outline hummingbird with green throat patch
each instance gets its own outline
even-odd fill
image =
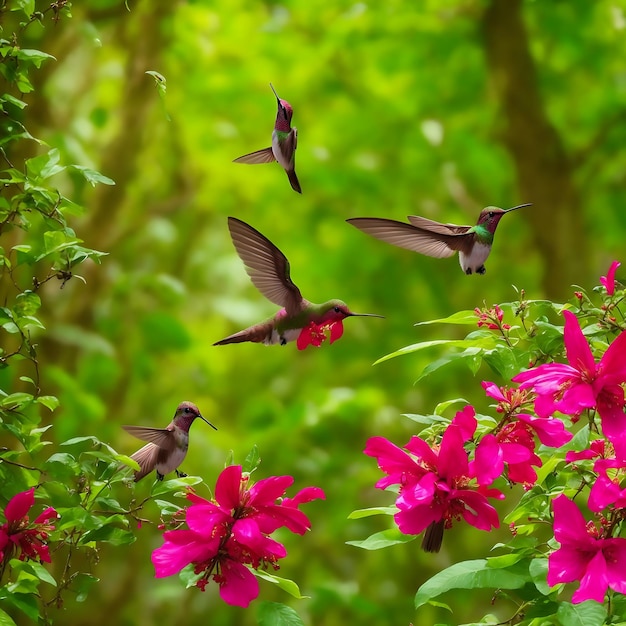
[[[140,470],[135,472],[135,483],[156,469],[157,480],[162,480],[166,474],[175,471],[177,476],[182,477],[187,475],[177,470],[186,457],[189,443],[189,432],[191,425],[197,417],[216,430],[215,426],[202,416],[197,406],[191,402],[184,401],[178,405],[172,422],[165,428],[155,428],[139,426],[122,426],[125,430],[134,436],[148,443],[130,457],[139,464]]]
[[[320,346],[325,337],[325,331],[330,329],[330,344],[340,338],[343,332],[342,322],[345,318],[354,316],[383,317],[375,314],[361,314],[352,312],[342,300],[330,300],[321,304],[314,304],[303,298],[299,289],[291,280],[289,262],[283,253],[265,236],[248,224],[234,217],[228,217],[228,226],[236,251],[244,263],[247,272],[256,288],[270,301],[282,307],[274,316],[258,324],[251,326],[213,344],[218,345],[246,342],[256,342],[268,345],[283,344],[296,340],[298,349],[303,350],[309,345]]]
[[[271,146],[242,156],[233,161],[237,163],[254,164],[270,163],[276,161],[285,169],[292,188],[299,193],[303,193],[295,171],[295,153],[297,146],[297,128],[291,126],[293,110],[289,103],[279,97],[271,83],[269,84],[277,100],[278,109],[273,132]]]
[[[452,256],[458,251],[461,268],[468,275],[474,273],[485,274],[486,270],[484,263],[490,254],[495,232],[502,217],[507,213],[531,205],[527,203],[506,209],[490,206],[482,210],[475,226],[463,226],[441,223],[419,216],[408,216],[409,223],[382,218],[352,218],[345,221],[371,236],[396,246],[417,252],[435,258],[446,258]]]

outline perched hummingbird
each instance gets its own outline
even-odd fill
[[[302,192],[295,170],[295,153],[297,145],[297,128],[291,128],[293,109],[289,103],[279,97],[271,83],[269,84],[277,100],[278,108],[274,129],[272,135],[272,146],[243,156],[233,160],[238,163],[253,164],[270,163],[276,161],[285,169],[292,187],[298,194]]]
[[[267,345],[279,343],[283,345],[298,338],[302,330],[312,322],[318,324],[340,322],[347,317],[356,316],[383,317],[379,315],[353,313],[343,301],[332,300],[319,304],[312,303],[303,298],[299,289],[291,280],[289,262],[282,252],[267,238],[248,224],[233,217],[228,217],[228,225],[234,245],[253,283],[264,296],[274,303],[282,307],[273,317],[229,336],[212,345],[246,342],[261,342]]]
[[[522,204],[506,210],[491,206],[481,210],[476,226],[462,226],[441,223],[418,216],[407,216],[411,224],[383,218],[353,218],[346,220],[353,226],[374,237],[394,245],[437,258],[448,258],[458,251],[461,268],[468,275],[473,273],[484,274],[486,270],[484,264],[490,253],[496,229],[500,220],[504,214],[532,204]]]
[[[186,456],[189,443],[189,430],[195,418],[200,418],[217,431],[216,427],[203,417],[195,404],[185,401],[178,405],[172,422],[164,429],[138,426],[122,426],[125,430],[140,439],[149,442],[130,457],[140,465],[140,470],[135,473],[135,482],[140,480],[156,468],[157,479],[162,481],[166,474],[176,470],[177,476],[187,476],[177,470]]]

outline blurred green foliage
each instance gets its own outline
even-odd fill
[[[122,423],[166,426],[180,400],[193,400],[219,431],[194,426],[185,470],[212,485],[230,450],[239,463],[256,443],[263,459],[257,475],[294,474],[297,486],[323,487],[328,500],[307,506],[313,529],[305,538],[280,537],[290,554],[278,574],[297,581],[308,600],[293,600],[271,585],[261,583],[261,599],[291,604],[308,624],[427,624],[451,619],[445,611],[412,608],[415,590],[435,572],[456,561],[482,557],[495,538],[471,529],[454,529],[439,555],[423,555],[413,543],[371,553],[345,544],[389,527],[382,518],[347,519],[351,510],[388,503],[372,486],[379,476],[374,462],[361,454],[368,437],[377,434],[402,444],[416,429],[403,413],[430,413],[441,399],[464,397],[482,411],[489,405],[478,383],[490,370],[473,373],[458,363],[413,384],[425,366],[443,354],[436,348],[371,366],[380,357],[419,340],[464,337],[453,329],[412,324],[465,309],[515,299],[514,284],[532,297],[569,298],[572,283],[590,286],[622,252],[626,218],[623,209],[626,76],[621,50],[626,17],[618,2],[570,3],[512,0],[429,0],[418,5],[392,0],[382,3],[225,0],[163,3],[96,0],[72,6],[72,17],[25,32],[29,45],[53,56],[32,79],[34,94],[13,94],[28,105],[22,113],[27,130],[58,150],[61,163],[78,163],[115,180],[115,186],[92,187],[79,172],[62,177],[63,193],[88,209],[75,225],[85,246],[108,253],[101,265],[82,263],[84,280],[42,286],[40,316],[47,330],[37,337],[42,390],[61,399],[48,433],[56,442],[91,434],[130,454],[137,444],[120,429]],[[254,605],[247,611],[224,605],[210,585],[205,593],[185,589],[177,579],[154,580],[149,554],[161,543],[156,506],[131,547],[100,549],[94,571],[101,581],[84,604],[68,597],[55,620],[64,624],[214,624],[244,626],[257,623]],[[212,348],[215,341],[276,311],[252,286],[227,234],[226,216],[241,217],[269,237],[289,257],[293,280],[312,301],[341,297],[355,310],[384,314],[386,319],[348,319],[342,341],[318,350],[246,344]],[[402,219],[409,213],[456,223],[472,223],[484,205],[512,206],[523,201],[534,205],[502,220],[485,276],[464,276],[454,259],[434,260],[377,242],[343,223],[347,217],[374,215]],[[269,145],[276,104],[268,83],[292,104],[299,133],[297,168],[304,195],[295,195],[278,165],[248,166],[231,164],[236,156]],[[485,612],[491,597],[455,591],[455,624]],[[13,164],[42,153],[35,142],[6,149]],[[9,368],[0,372],[2,389],[22,392],[24,383]],[[530,154],[510,150],[520,136],[534,148]],[[500,45],[523,52],[523,56],[490,55]],[[492,608],[503,620],[511,611],[503,599]],[[151,490],[147,480],[137,486],[137,499]],[[515,63],[532,61],[530,75]],[[3,247],[20,244],[18,232]]]

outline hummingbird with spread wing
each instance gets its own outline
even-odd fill
[[[383,218],[351,218],[346,221],[371,236],[396,246],[417,252],[435,258],[448,258],[459,252],[459,259],[462,270],[468,275],[473,273],[484,274],[486,270],[484,264],[490,253],[497,227],[502,217],[507,213],[531,205],[527,203],[506,209],[490,206],[481,211],[475,226],[462,226],[437,222],[420,216],[408,216],[409,223]]]
[[[358,316],[383,317],[375,314],[362,314],[351,312],[346,303],[340,300],[330,300],[321,304],[312,303],[303,298],[299,289],[293,282],[290,276],[290,265],[284,254],[265,236],[248,224],[234,217],[228,217],[228,226],[236,251],[244,263],[247,272],[256,288],[270,301],[282,307],[273,317],[240,331],[217,342],[213,345],[247,342],[256,342],[268,345],[277,344],[283,345],[296,339],[298,349],[303,349],[310,345],[319,346],[323,340],[325,328],[330,330],[330,344],[343,334],[343,320],[348,317]]]
[[[279,97],[271,83],[269,84],[277,100],[278,109],[273,132],[271,146],[242,156],[233,161],[237,163],[254,164],[272,163],[276,161],[285,169],[292,188],[299,193],[303,193],[295,171],[295,153],[297,146],[297,128],[291,126],[293,110],[289,103]]]
[[[201,419],[217,431],[216,427],[203,417],[195,404],[185,401],[178,405],[172,422],[165,428],[155,428],[139,426],[122,426],[125,430],[137,438],[149,442],[130,457],[139,464],[140,470],[135,472],[135,483],[156,469],[157,480],[163,480],[164,476],[174,470],[179,477],[187,475],[178,471],[178,467],[182,464],[186,456],[189,443],[189,432],[191,425],[196,418]]]

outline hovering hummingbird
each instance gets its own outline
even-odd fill
[[[234,160],[235,163],[255,164],[270,163],[276,161],[285,169],[291,185],[296,192],[303,193],[295,171],[295,153],[297,145],[297,128],[291,128],[293,109],[289,103],[279,97],[271,83],[269,84],[277,100],[278,108],[274,129],[272,135],[272,143],[270,147],[247,154]]]
[[[408,216],[409,223],[381,218],[353,218],[346,220],[353,226],[374,237],[394,245],[437,258],[448,258],[458,251],[461,268],[468,275],[473,273],[484,274],[486,270],[484,264],[490,253],[496,229],[502,216],[511,211],[532,205],[528,203],[516,206],[506,210],[491,206],[481,210],[476,226],[462,226],[441,223],[418,216]]]
[[[305,332],[316,326],[313,330],[314,335],[325,327],[331,329],[331,343],[340,337],[343,331],[342,322],[346,317],[357,316],[384,317],[376,314],[360,314],[351,312],[346,304],[340,300],[330,300],[321,304],[314,304],[303,298],[299,289],[291,280],[289,262],[282,252],[262,234],[246,223],[233,217],[228,217],[228,225],[234,245],[253,283],[264,296],[274,303],[282,307],[273,317],[229,336],[212,345],[220,345],[244,342],[261,342],[267,345],[279,343],[284,346],[288,341],[298,340],[298,348],[303,349],[310,344],[320,346],[321,340],[307,340]]]
[[[165,428],[156,428],[137,426],[122,426],[125,430],[137,438],[149,442],[130,457],[140,465],[140,470],[135,473],[135,483],[156,469],[157,479],[162,481],[166,474],[175,471],[178,477],[187,476],[177,470],[186,456],[189,443],[189,430],[195,418],[200,418],[217,431],[216,427],[202,416],[197,406],[190,402],[183,402],[178,405],[172,422]]]

